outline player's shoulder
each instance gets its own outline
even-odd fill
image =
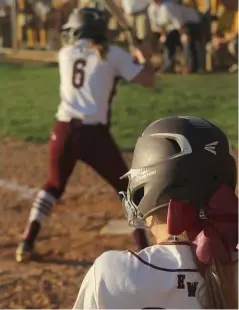
[[[133,256],[131,251],[119,251],[113,250],[105,252],[96,259],[95,264],[95,268],[96,272],[98,275],[98,277],[103,278],[108,281],[113,277],[111,276],[115,277],[120,278],[122,274],[126,275],[130,273],[130,269],[131,270],[136,267],[137,263],[137,259],[134,255]]]
[[[116,293],[134,291],[140,281],[149,281],[154,273],[155,272],[157,276],[161,273],[162,278],[175,272],[181,271],[197,272],[197,270],[191,254],[190,247],[182,246],[179,248],[176,246],[167,246],[155,245],[146,248],[137,253],[132,251],[107,251],[97,258],[94,264],[94,272],[95,284],[98,290],[107,288],[116,295]]]
[[[147,265],[152,259],[156,252],[158,257],[162,257],[162,261],[168,260],[168,252],[162,247],[157,245],[155,246],[151,246],[144,249],[138,252],[130,251],[132,250],[122,251],[116,251],[114,250],[105,252],[100,256],[97,259],[95,263],[97,268],[103,270],[107,269],[110,264],[115,273],[120,273],[122,269],[126,273],[128,269],[134,269],[141,268],[142,263]]]
[[[72,53],[74,51],[75,47],[76,46],[72,45],[68,44],[70,45],[66,45],[62,47],[59,51],[59,55],[66,55]]]
[[[124,251],[110,250],[112,251],[107,251],[102,254],[96,259],[95,264],[99,267],[103,268],[109,266],[109,264],[112,266],[118,266],[117,268],[122,265],[126,264],[130,261],[131,257],[131,252],[129,251]]]
[[[72,57],[76,51],[76,49],[74,45],[67,45],[63,47],[59,50],[58,54],[58,58],[60,62],[69,61]]]
[[[108,58],[109,56],[109,58],[114,57],[114,58],[121,57],[122,53],[124,55],[129,53],[126,50],[119,46],[115,44],[111,44],[109,48]]]
[[[145,266],[160,270],[168,271],[176,269],[195,269],[195,263],[192,256],[191,250],[189,245],[175,245],[155,245],[148,247],[144,249],[139,252],[127,251],[109,251],[102,254],[96,261],[96,267],[101,273],[105,273],[109,266],[111,266],[114,273],[121,274],[122,271],[125,274],[130,274],[132,270],[138,270]]]

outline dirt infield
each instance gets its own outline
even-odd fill
[[[60,204],[56,206],[52,216],[46,224],[37,244],[37,250],[44,255],[43,261],[26,264],[17,264],[14,260],[15,249],[23,231],[29,212],[35,191],[29,190],[27,186],[34,189],[39,188],[44,180],[46,173],[47,145],[41,145],[27,144],[22,142],[2,141],[0,156],[0,193],[1,197],[0,238],[1,263],[0,268],[0,308],[72,308],[83,276],[96,257],[106,250],[111,249],[124,249],[128,248],[135,249],[131,236],[100,236],[99,232],[110,219],[123,218],[122,208],[113,190],[92,170],[81,163],[77,167],[71,179],[67,190]],[[126,156],[129,162],[131,156]]]
[[[17,264],[14,259],[15,248],[19,241],[30,210],[32,199],[36,191],[44,181],[46,173],[47,146],[31,144],[22,142],[5,140],[1,142],[0,163],[0,193],[1,197],[0,238],[1,263],[0,268],[0,308],[72,308],[83,277],[86,272],[96,257],[106,250],[113,249],[134,249],[134,244],[131,236],[102,236],[98,233],[110,219],[124,218],[123,213],[114,191],[92,170],[80,162],[70,180],[68,188],[61,202],[56,206],[52,216],[46,224],[37,244],[37,250],[44,255],[43,261],[33,262],[26,264]],[[131,155],[125,155],[126,159],[130,164]]]

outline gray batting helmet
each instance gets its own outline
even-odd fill
[[[149,125],[138,140],[134,151],[132,167],[124,177],[129,177],[127,192],[121,192],[123,199],[123,205],[130,225],[137,226],[139,220],[141,225],[144,219],[158,209],[163,207],[168,206],[170,199],[174,199],[190,201],[194,203],[200,207],[204,205],[218,187],[223,184],[235,190],[237,175],[236,165],[228,138],[219,127],[206,120],[193,117],[170,117],[158,120]]]

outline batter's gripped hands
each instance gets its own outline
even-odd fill
[[[131,53],[132,53],[133,59],[134,59],[136,63],[142,64],[146,62],[146,60],[143,54],[138,48],[134,48]]]
[[[136,59],[138,63],[144,64],[146,62],[150,62],[151,56],[152,58],[152,54],[151,52],[146,50],[143,50],[140,48],[135,47],[132,53],[132,54],[134,58],[135,59]]]
[[[152,49],[149,43],[148,42],[144,42],[139,46],[134,48],[132,52],[133,57],[140,63],[142,63],[149,62],[153,54]]]
[[[187,34],[183,33],[182,35],[181,33],[180,40],[181,44],[184,45],[189,43],[189,36]]]

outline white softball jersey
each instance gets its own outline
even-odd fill
[[[111,45],[109,51],[106,61],[102,61],[98,56],[94,50],[87,49],[87,40],[80,40],[77,44],[65,46],[60,50],[59,55],[60,87],[60,95],[61,101],[56,116],[59,121],[69,121],[73,118],[77,118],[82,120],[84,124],[107,124],[108,120],[108,112],[112,98],[116,89],[116,82],[120,76],[129,82],[142,70],[143,66],[134,63],[131,55],[116,45]]]
[[[130,14],[135,14],[143,11],[146,10],[148,5],[149,5],[150,1],[151,0],[122,0],[122,7],[125,13]]]
[[[200,18],[198,14],[195,9],[187,6],[178,4],[172,1],[163,2],[163,3],[159,5],[152,3],[148,6],[148,14],[151,26],[154,31],[158,31],[159,27],[164,27],[168,32],[175,29],[177,30],[187,23],[200,23]]]
[[[86,275],[83,281],[73,309],[197,309],[201,308],[199,301],[199,297],[203,291],[204,280],[198,272],[192,256],[190,246],[186,244],[166,244],[164,245],[155,245],[147,248],[137,253],[129,251],[108,251],[98,257]]]

